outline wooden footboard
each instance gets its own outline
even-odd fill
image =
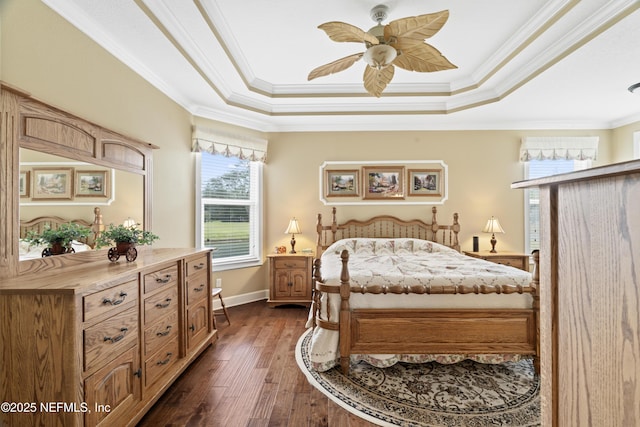
[[[539,373],[539,322],[538,251],[533,254],[534,263],[533,278],[531,286],[469,287],[462,286],[440,287],[381,286],[363,287],[350,285],[347,265],[349,256],[346,250],[341,255],[343,265],[340,288],[323,284],[320,272],[320,261],[316,260],[314,271],[315,292],[314,297],[316,326],[339,331],[340,364],[343,372],[348,374],[350,354],[508,354],[533,356],[535,368]],[[349,300],[352,293],[413,293],[446,294],[530,293],[534,299],[531,309],[351,309]],[[341,292],[339,319],[320,319],[321,303],[320,294]],[[331,312],[328,306],[326,312]]]

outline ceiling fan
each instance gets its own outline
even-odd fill
[[[394,76],[395,66],[411,71],[431,72],[457,68],[434,47],[426,43],[425,39],[434,35],[443,27],[449,16],[448,10],[395,20],[386,25],[381,24],[387,17],[388,6],[378,5],[371,10],[371,17],[378,24],[366,32],[350,24],[334,21],[321,24],[318,28],[324,30],[333,41],[342,42],[358,42],[366,44],[366,51],[347,56],[316,68],[309,73],[308,80],[332,74],[346,69],[363,57],[367,65],[363,77],[365,90],[378,98]]]

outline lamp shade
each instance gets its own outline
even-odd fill
[[[301,230],[297,220],[294,216],[290,221],[288,226],[285,232],[285,234],[300,234]]]
[[[489,233],[505,233],[504,229],[501,226],[497,218],[495,218],[492,216],[487,222],[485,226],[482,230],[482,232]]]

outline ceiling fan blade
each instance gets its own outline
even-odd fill
[[[318,28],[324,30],[331,39],[332,40],[338,42],[358,42],[362,43],[367,42],[371,44],[379,44],[379,40],[374,36],[353,25],[336,21],[332,21],[320,25]]]
[[[351,66],[363,56],[363,53],[358,53],[337,60],[327,64],[323,65],[312,70],[308,76],[308,81],[322,76],[328,75],[345,70]]]
[[[390,65],[381,69],[377,69],[369,66],[365,67],[364,78],[364,87],[370,94],[380,98],[383,91],[391,80],[393,78],[395,69],[393,65]]]
[[[394,46],[400,53],[392,63],[399,67],[410,71],[425,72],[431,72],[458,68],[453,64],[435,48],[428,43],[398,43]]]
[[[449,14],[448,9],[443,11],[395,20],[386,25],[384,29],[384,36],[385,40],[402,39],[407,39],[419,41],[423,41],[437,33],[448,20]]]

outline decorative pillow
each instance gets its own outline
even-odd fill
[[[341,254],[343,250],[347,250],[351,254],[355,252],[355,241],[352,239],[343,239],[333,243],[326,251],[337,253],[335,254]]]
[[[374,250],[376,255],[393,255],[395,252],[395,241],[388,239],[381,239],[379,240],[375,240],[374,246]]]
[[[357,239],[355,245],[355,253],[362,255],[371,255],[375,254],[375,241],[371,239]]]
[[[434,252],[434,247],[432,242],[423,240],[415,240],[413,246],[413,253],[416,254],[421,254],[430,253]]]
[[[401,239],[395,241],[395,254],[400,255],[404,255],[413,253],[413,251],[414,241],[409,239]]]

